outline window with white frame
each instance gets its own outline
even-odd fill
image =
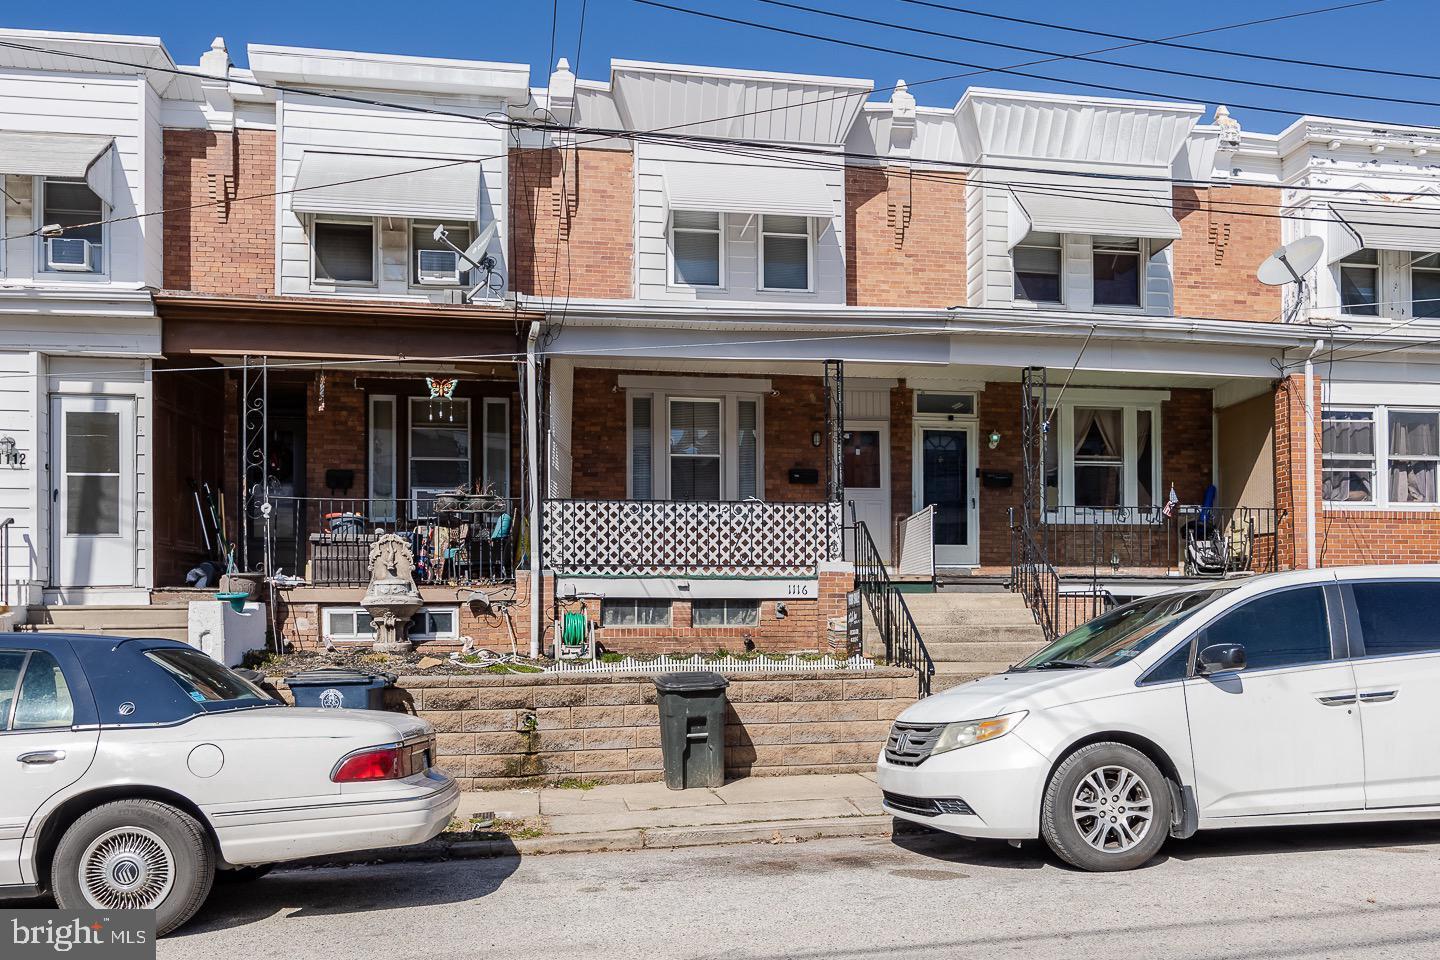
[[[760,601],[744,599],[714,599],[692,601],[692,627],[733,627],[758,626],[760,619]]]
[[[1014,295],[1016,299],[1030,302],[1059,304],[1063,301],[1061,272],[1063,239],[1060,234],[1031,232],[1013,249]]]
[[[438,223],[418,223],[412,223],[410,249],[410,282],[415,285],[455,285],[470,283],[470,269],[449,244],[433,238]],[[464,251],[469,247],[473,233],[472,226],[444,224],[450,243]]]
[[[1372,249],[1362,249],[1340,261],[1337,267],[1340,303],[1343,312],[1360,316],[1379,316],[1380,266],[1378,252]]]
[[[1095,236],[1092,242],[1093,303],[1097,306],[1137,307],[1141,305],[1141,283],[1147,245],[1145,240],[1131,237]]]
[[[1322,499],[1333,504],[1399,505],[1414,504],[1433,505],[1440,501],[1437,491],[1440,479],[1440,410],[1384,406],[1370,407],[1327,407],[1322,410]]]
[[[40,178],[39,183],[38,217],[40,226],[57,226],[65,228],[59,236],[40,236],[40,265],[44,271],[60,273],[104,273],[105,226],[100,222],[105,219],[104,203],[83,180]]]
[[[1410,259],[1412,316],[1428,318],[1440,317],[1440,253],[1406,254]]]
[[[1078,402],[1061,405],[1052,415],[1051,427],[1046,436],[1046,504],[1052,508],[1061,505],[1093,508],[1150,507],[1156,504],[1160,481],[1159,405],[1155,404]]]
[[[367,641],[373,639],[375,633],[371,613],[360,607],[326,607],[323,611],[323,628],[325,636],[335,641]],[[409,638],[420,640],[453,639],[458,638],[458,607],[424,607],[409,619]]]
[[[761,215],[761,228],[762,290],[779,290],[805,291],[810,289],[811,235],[809,218],[804,216],[787,216]]]
[[[430,512],[436,494],[457,489],[469,483],[471,476],[470,404],[468,399],[431,399],[410,397],[409,462],[410,495],[417,513],[422,515]]]
[[[724,245],[723,241],[724,215],[719,213],[675,210],[671,212],[670,235],[671,283],[678,285],[697,287],[722,287],[724,282]]]
[[[734,392],[706,396],[701,390],[691,391],[689,383],[677,381],[673,389],[633,389],[629,392],[627,457],[629,498],[697,501],[759,499],[764,495],[763,405],[760,395]]]
[[[607,598],[602,601],[601,612],[601,626],[606,628],[615,627],[669,627],[672,622],[672,604],[671,600],[628,598]]]
[[[508,497],[510,493],[510,419],[508,398],[498,397],[488,397],[483,400],[483,440],[482,447],[483,457],[481,478],[486,488],[499,496]]]
[[[374,285],[376,281],[376,234],[374,221],[351,221],[317,220],[312,223],[313,281],[325,284],[350,285]]]

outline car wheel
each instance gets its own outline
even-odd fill
[[[220,870],[216,871],[215,880],[216,884],[230,885],[247,883],[255,881],[269,874],[274,868],[275,864],[261,864]]]
[[[60,907],[69,910],[155,909],[157,936],[164,935],[192,918],[208,895],[214,879],[214,858],[206,832],[194,818],[171,806],[151,800],[135,799],[107,803],[86,813],[67,829],[57,847],[51,870],[51,888]]]
[[[1068,756],[1053,773],[1043,800],[1041,832],[1051,849],[1065,862],[1087,871],[1111,871],[1135,869],[1152,859],[1167,839],[1171,820],[1171,793],[1160,769],[1142,752],[1121,743],[1103,742],[1086,746]]]

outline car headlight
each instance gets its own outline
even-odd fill
[[[932,755],[970,746],[982,742],[999,738],[1014,729],[1027,715],[1029,711],[1019,711],[1014,713],[992,718],[951,723],[946,725],[931,751]]]

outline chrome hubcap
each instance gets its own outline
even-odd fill
[[[95,839],[85,851],[80,860],[79,881],[86,900],[94,907],[101,909],[152,909],[162,903],[172,888],[175,871],[173,858],[167,846],[155,833],[138,827],[122,827],[108,832]]]
[[[1152,799],[1144,782],[1136,773],[1125,767],[1116,765],[1097,768],[1084,777],[1075,791],[1072,804],[1072,816],[1079,833],[1089,846],[1104,853],[1120,853],[1130,850],[1142,841],[1152,827],[1153,815]]]

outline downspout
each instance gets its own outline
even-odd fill
[[[531,322],[526,345],[526,418],[530,511],[530,641],[529,654],[532,659],[539,658],[541,649],[542,623],[540,603],[542,580],[541,520],[538,446],[539,438],[539,421],[536,344],[540,333],[540,321]]]
[[[1307,569],[1315,569],[1317,562],[1317,546],[1315,530],[1317,515],[1315,480],[1315,445],[1314,376],[1313,358],[1322,350],[1323,341],[1317,338],[1313,348],[1305,362],[1305,383],[1306,395],[1303,407],[1305,415],[1306,435],[1306,477],[1307,499],[1306,507],[1307,525]]]

